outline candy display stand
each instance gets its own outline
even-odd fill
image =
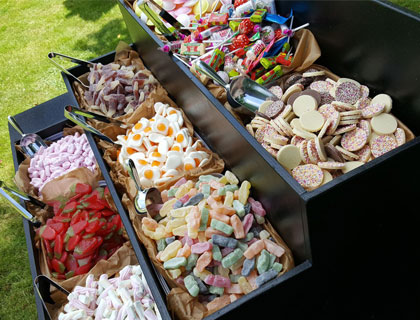
[[[345,313],[357,317],[381,317],[394,315],[404,319],[415,313],[415,296],[408,295],[415,289],[409,279],[413,276],[411,261],[419,261],[418,244],[413,228],[419,221],[414,202],[420,171],[416,162],[420,152],[420,137],[310,192],[306,192],[288,173],[207,90],[185,65],[158,50],[163,44],[123,1],[119,0],[119,5],[131,37],[148,67],[191,119],[200,135],[221,155],[239,178],[250,180],[263,204],[268,209],[272,223],[280,227],[279,232],[285,237],[298,262],[309,258],[313,266],[289,282],[297,285],[281,292],[281,309],[284,315],[307,316],[314,319],[316,315],[338,318]],[[420,17],[397,9],[388,3],[377,1],[280,1],[276,3],[278,13],[283,14],[293,8],[297,18],[296,25],[310,22],[312,31],[320,44],[322,55],[318,62],[341,76],[356,79],[369,86],[374,94],[387,91],[394,100],[393,113],[418,136],[419,132],[420,99],[417,55],[420,51],[419,42],[415,39],[420,31]],[[399,253],[397,277],[390,277],[389,270],[384,269],[383,262],[390,259],[390,251]],[[400,293],[398,298],[388,296],[389,291]],[[261,301],[269,301],[273,297],[265,296]],[[246,313],[248,305],[240,307]]]

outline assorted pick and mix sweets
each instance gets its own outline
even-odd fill
[[[236,0],[232,1],[194,1],[174,1],[168,0],[160,3],[164,9],[182,24],[183,28],[174,31],[170,36],[176,39],[168,42],[160,49],[165,52],[171,51],[175,56],[188,66],[198,78],[203,76],[194,69],[194,61],[200,59],[204,61],[214,69],[227,84],[232,78],[241,74],[246,74],[259,83],[264,84],[279,78],[283,73],[282,66],[290,66],[293,59],[290,43],[290,39],[296,31],[303,27],[293,28],[292,12],[287,18],[277,15],[274,2],[265,0],[251,1]],[[141,10],[134,5],[136,12],[141,16],[145,17]],[[185,35],[187,29],[191,34]]]
[[[74,194],[69,200],[57,201],[49,203],[54,209],[54,217],[47,220],[46,224],[37,231],[42,240],[43,245],[47,258],[47,263],[53,277],[61,280],[87,273],[100,259],[108,259],[124,242],[122,235],[123,231],[122,223],[119,214],[113,211],[105,198],[105,194],[109,193],[108,187],[92,190],[91,185],[78,183],[74,187]]]
[[[198,297],[199,301],[204,304],[209,312],[219,309],[277,277],[284,270],[280,259],[286,251],[264,227],[266,212],[260,203],[249,196],[251,185],[248,181],[240,182],[233,173],[226,171],[225,175],[219,178],[212,175],[202,175],[197,182],[182,178],[167,191],[162,192],[164,203],[160,210],[157,220],[146,217],[142,219],[142,229],[146,236],[155,240],[158,252],[157,258],[175,281],[186,289],[192,297]]]
[[[74,135],[68,135],[53,143],[47,148],[41,147],[40,149],[30,161],[30,166],[28,169],[29,178],[31,179],[30,183],[40,191],[42,190],[46,183],[67,173],[73,170],[81,167],[85,167],[94,172],[96,167],[96,160],[90,147],[89,143],[85,134],[80,135],[77,131]]]
[[[88,75],[89,89],[85,91],[84,95],[87,102],[92,107],[92,111],[96,109],[102,112],[109,117],[117,117],[136,110],[140,104],[144,101],[153,90],[157,84],[156,80],[147,69],[137,70],[134,65],[124,66],[114,62],[106,65],[99,63],[95,64]]]
[[[134,266],[126,266],[120,271],[118,277],[110,278],[105,274],[101,275],[97,281],[92,274],[87,277],[85,286],[76,286],[67,298],[69,302],[64,306],[64,310],[58,315],[58,320],[72,320],[76,319],[87,320],[97,319],[96,320],[108,319],[112,320],[123,319],[136,319],[157,320],[161,319],[155,302],[143,273],[139,265]]]
[[[369,88],[352,79],[342,78],[335,81],[325,76],[325,71],[314,69],[309,69],[302,74],[296,73],[289,76],[285,82],[285,93],[278,85],[269,89],[281,100],[274,102],[268,101],[260,106],[258,114],[246,127],[262,146],[278,160],[306,190],[312,190],[330,181],[334,178],[390,151],[405,143],[406,139],[406,132],[400,126],[397,120],[390,112],[392,108],[392,98],[386,94],[379,94],[370,99],[369,94]]]
[[[118,136],[118,143],[122,145],[121,150],[118,157],[118,161],[124,166],[129,158],[133,160],[140,176],[140,182],[145,187],[149,187],[163,183],[175,177],[181,177],[183,173],[198,167],[202,167],[209,162],[209,154],[198,149],[201,142],[198,140],[194,142],[193,138],[184,123],[183,115],[181,111],[162,103],[158,102],[154,104],[155,115],[151,119],[142,118],[135,124],[133,128],[128,130],[126,135],[122,135]]]

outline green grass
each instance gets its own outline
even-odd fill
[[[130,43],[128,34],[119,9],[114,0],[20,0],[0,0],[0,78],[0,120],[0,138],[3,142],[0,146],[0,178],[11,186],[14,172],[6,116],[16,114],[66,92],[59,70],[46,59],[48,52],[53,51],[84,59],[90,59],[114,50],[120,39]],[[25,239],[20,216],[1,198],[0,203],[0,285],[0,319],[36,319],[37,315],[35,305]]]
[[[3,142],[0,146],[0,179],[11,185],[14,172],[11,155],[6,117],[23,111],[35,105],[46,101],[65,92],[65,87],[59,72],[47,59],[48,52],[53,51],[84,59],[89,59],[106,53],[114,49],[120,39],[129,42],[127,31],[118,8],[114,0],[0,0],[0,73],[0,120],[0,138]],[[26,246],[21,218],[4,200],[0,198],[0,302],[0,319],[33,319],[37,318]],[[404,6],[413,11],[420,12],[420,0],[392,0],[396,4]]]

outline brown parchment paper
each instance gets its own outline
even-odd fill
[[[319,70],[325,71],[327,77],[335,81],[336,81],[341,78],[339,76],[335,74],[327,68],[321,65],[313,64],[314,65],[310,65],[305,68],[300,70],[295,70],[297,71],[301,71],[303,72],[308,69],[311,68]],[[398,127],[404,130],[406,137],[406,142],[413,140],[415,137],[414,133],[402,122],[394,115],[397,121],[398,125]],[[285,88],[285,84],[286,80],[293,74],[289,74],[280,78],[277,84],[284,90]]]
[[[138,262],[134,252],[129,242],[125,242],[108,260],[101,260],[86,274],[73,277],[67,280],[58,280],[52,277],[52,279],[68,291],[70,292],[77,286],[85,286],[87,276],[92,274],[97,281],[102,274],[107,274],[109,278],[116,276],[125,266],[138,264]],[[51,296],[55,303],[54,305],[45,303],[47,307],[52,319],[58,319],[58,315],[62,312],[65,305],[68,302],[66,296],[56,289],[52,290]],[[47,270],[42,270],[42,267],[46,268],[46,264],[41,264],[41,272],[51,278],[51,276],[47,266]],[[40,255],[40,261],[47,258],[45,255]]]
[[[152,262],[161,275],[165,278],[171,290],[167,297],[168,306],[171,311],[175,313],[178,319],[183,320],[198,320],[211,314],[203,304],[199,302],[197,298],[193,298],[187,291],[185,287],[178,284],[171,278],[169,272],[163,268],[163,265],[156,257],[158,253],[157,249],[156,242],[145,235],[142,229],[142,224],[141,220],[147,215],[139,215],[137,214],[132,201],[125,194],[122,199],[123,204],[127,207],[133,226],[138,237],[145,247]],[[279,277],[294,267],[294,262],[291,250],[288,247],[269,222],[266,219],[266,223],[263,224],[264,229],[268,231],[275,241],[285,249],[285,253],[280,259],[280,263],[283,263],[283,270],[279,273]]]

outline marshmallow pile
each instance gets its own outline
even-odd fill
[[[166,104],[158,102],[154,104],[156,115],[150,119],[142,118],[132,129],[128,130],[127,134],[118,136],[118,143],[122,145],[118,160],[124,167],[128,159],[133,159],[140,177],[140,181],[143,187],[150,187],[164,183],[174,177],[179,177],[185,172],[203,166],[209,162],[209,154],[203,151],[197,151],[200,143],[198,140],[193,145],[193,139],[188,130],[184,125],[183,115],[180,111]]]
[[[127,266],[120,271],[120,276],[111,279],[105,274],[100,275],[99,281],[95,281],[92,274],[86,278],[86,287],[76,286],[72,293],[68,296],[69,303],[65,305],[64,310],[58,317],[59,320],[73,320],[80,319],[89,320],[94,319],[98,320],[113,319],[137,319],[156,320],[161,319],[160,315],[140,266]]]
[[[81,167],[85,167],[94,172],[96,167],[96,161],[85,134],[80,135],[77,131],[74,135],[69,135],[53,143],[47,148],[41,147],[40,149],[31,160],[28,170],[29,176],[31,180],[30,183],[40,191],[42,190],[46,183],[67,173],[73,170]]]

